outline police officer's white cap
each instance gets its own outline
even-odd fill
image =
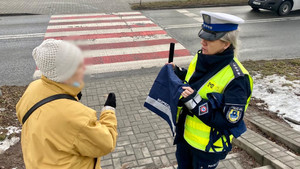
[[[210,12],[206,11],[202,11],[200,12],[203,18],[203,22],[202,29],[199,33],[199,37],[203,39],[210,40],[216,40],[221,38],[228,32],[233,31],[238,29],[238,25],[244,23],[243,19],[236,16],[224,13]]]

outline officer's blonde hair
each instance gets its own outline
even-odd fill
[[[239,43],[239,29],[237,30],[231,31],[225,34],[220,40],[227,42],[229,42],[234,48],[234,53],[235,57],[238,57],[238,53],[239,45],[240,41]]]

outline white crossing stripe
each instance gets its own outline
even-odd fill
[[[154,23],[150,20],[145,20],[147,21],[131,21],[115,22],[98,23],[82,24],[77,24],[61,25],[49,25],[47,29],[57,29],[72,28],[83,27],[81,28],[93,27],[97,27],[110,26],[133,25],[151,24],[153,24]]]
[[[121,48],[115,49],[109,49],[91,50],[83,51],[83,54],[85,58],[94,57],[109,56],[120,55],[133,54],[146,53],[159,52],[163,51],[167,51],[169,47],[169,44],[165,44],[161,45],[144,46],[136,47]],[[182,49],[186,49],[179,43],[176,43],[175,46],[176,46],[176,50]]]
[[[97,39],[93,39],[79,40],[75,42],[78,45],[89,45],[100,44],[113,43],[130,42],[146,41],[149,40],[159,40],[172,39],[171,37],[165,34],[156,34],[158,35],[148,36],[142,36],[124,37],[111,38]]]
[[[92,65],[87,67],[87,74],[92,74],[101,73],[118,71],[131,70],[143,68],[149,68],[155,66],[161,67],[166,63],[168,62],[168,58],[164,58],[160,59],[142,60],[137,61],[125,62],[121,62],[109,64],[105,64],[101,65],[100,64],[96,65]],[[185,66],[190,63],[193,58],[193,56],[184,56],[180,57],[176,57],[175,60],[178,66]]]
[[[111,15],[110,14],[102,13],[91,13],[87,14],[74,14],[64,15],[66,14],[60,15],[52,15],[51,18],[60,18],[69,17],[88,16],[105,15],[103,16],[107,15]],[[111,13],[114,15],[129,15],[142,14],[139,12],[120,12],[116,13]]]
[[[87,66],[86,74],[92,75],[93,78],[93,74],[103,73],[120,71],[133,70],[134,70],[142,68],[150,68],[154,66],[161,67],[168,61],[168,58],[163,58],[159,59],[143,60],[142,60],[126,62],[120,62],[108,64],[99,64]],[[176,57],[175,59],[178,66],[185,66],[190,63],[193,58],[193,56],[184,56],[180,57]],[[41,76],[41,72],[38,70],[34,73],[33,77],[35,78],[39,78]]]
[[[89,21],[98,21],[113,20],[128,19],[137,19],[146,18],[146,17],[142,15],[140,16],[128,16],[122,17],[118,16],[112,17],[91,18],[87,18],[73,19],[66,19],[54,20],[50,20],[49,24],[50,23],[55,23],[70,22],[74,22]]]
[[[74,36],[83,35],[100,34],[116,33],[129,32],[137,32],[152,31],[163,30],[162,28],[155,26],[157,27],[149,27],[131,28],[113,29],[102,29],[98,30],[78,31],[54,32],[48,32],[45,36],[45,38],[55,37],[62,36]]]

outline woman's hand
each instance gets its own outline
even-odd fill
[[[175,65],[172,61],[171,63],[165,63],[165,65],[169,64],[172,65],[173,69],[175,69]]]
[[[194,91],[191,87],[182,87],[184,90],[181,95],[185,98],[186,98],[195,92]]]
[[[116,108],[116,98],[115,93],[109,93],[109,94],[105,103],[104,106],[110,106],[114,108]]]

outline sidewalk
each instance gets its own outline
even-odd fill
[[[58,1],[54,0],[46,0],[48,1],[40,0],[33,0],[29,3],[25,0],[2,0],[0,3],[0,14],[43,14],[47,15],[58,14],[66,14],[97,13],[120,12],[126,12],[131,11],[130,7],[127,1],[119,0],[108,0],[110,1],[104,0],[101,1],[97,0],[87,0],[83,1],[77,0],[62,0]]]
[[[123,75],[120,77],[114,77],[114,75],[108,75],[109,78],[102,77],[104,78],[90,80],[83,91],[83,97],[81,102],[99,111],[100,111],[105,99],[104,95],[110,92],[115,92],[117,97],[117,110],[116,114],[118,119],[118,130],[119,136],[117,142],[117,146],[114,152],[104,157],[101,163],[102,169],[110,169],[114,168],[119,169],[123,164],[128,164],[130,168],[145,168],[149,169],[162,168],[174,168],[173,166],[177,163],[175,155],[175,146],[173,146],[173,140],[171,131],[167,123],[158,116],[144,108],[143,105],[146,97],[159,70],[160,69],[155,69],[155,71],[153,72],[140,75],[136,72],[130,75]],[[220,163],[219,168],[226,169],[240,169],[242,168],[237,159],[240,156],[236,154],[232,154],[224,161]]]
[[[86,84],[85,90],[83,92],[84,97],[82,98],[82,102],[90,107],[100,111],[105,99],[104,95],[110,92],[115,92],[117,97],[117,111],[116,113],[118,121],[118,132],[119,134],[117,142],[117,146],[114,152],[104,157],[101,163],[102,169],[117,168],[121,168],[121,165],[125,164],[129,164],[129,167],[140,167],[144,166],[149,168],[158,166],[165,167],[170,166],[176,162],[175,153],[171,131],[167,123],[154,114],[142,107],[148,92],[157,74],[148,74],[146,75],[135,75],[111,78],[105,78],[93,80]]]
[[[98,111],[100,111],[105,100],[105,95],[110,92],[115,92],[117,97],[117,108],[118,130],[119,136],[117,142],[117,146],[114,152],[104,157],[101,163],[103,169],[121,168],[122,165],[127,164],[129,168],[137,168],[154,169],[158,168],[175,169],[177,163],[175,155],[176,148],[173,144],[173,140],[171,131],[167,123],[158,116],[143,107],[144,102],[147,95],[160,68],[151,68],[149,69],[141,69],[137,71],[108,73],[104,74],[98,74],[88,81],[83,91],[82,103]],[[249,129],[242,137],[234,141],[235,145],[247,152],[262,166],[261,168],[277,169],[296,168],[300,167],[300,157],[291,152],[287,149],[267,139],[263,136]],[[275,141],[280,135],[278,133],[282,132],[284,126],[273,120],[262,116],[253,112],[249,112],[247,118],[254,119],[257,123],[261,122],[260,129],[269,128],[269,135],[276,135]],[[227,169],[241,169],[250,167],[242,161],[246,160],[238,153],[231,153],[226,159],[220,162],[218,168]],[[284,128],[285,134],[293,134],[293,139],[300,138],[300,133],[295,131],[291,128]],[[270,130],[271,124],[276,126],[282,130]],[[299,148],[299,144],[293,144],[293,149],[297,151]],[[286,138],[284,143],[289,144],[294,140]]]

